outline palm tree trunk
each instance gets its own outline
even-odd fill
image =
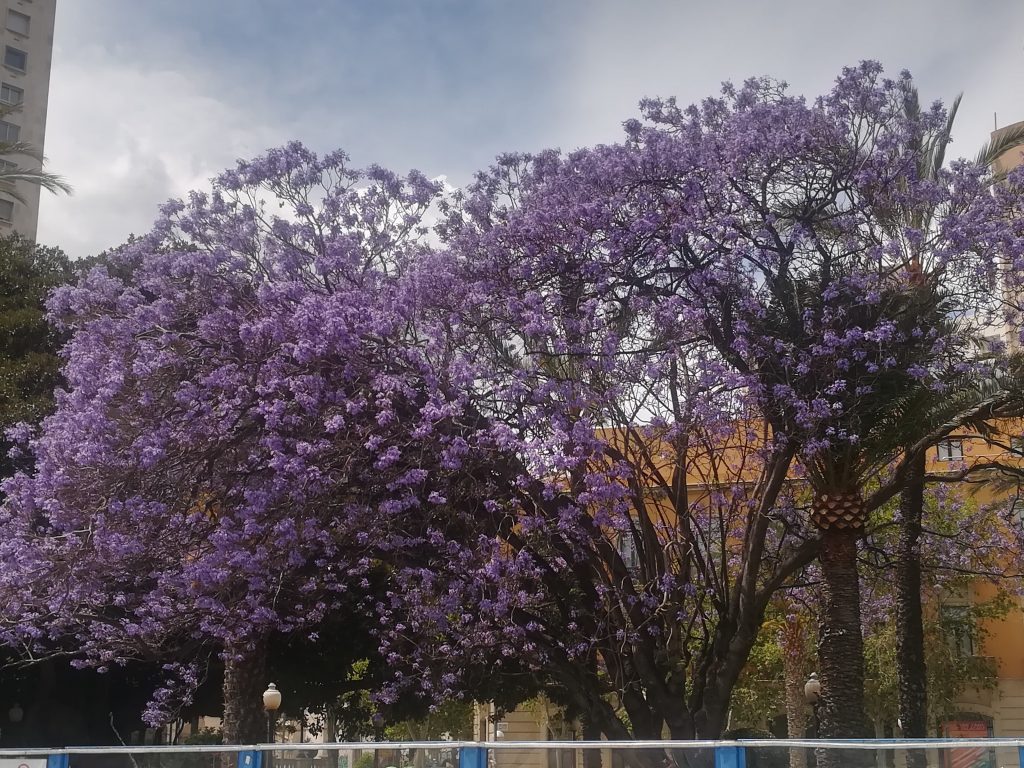
[[[253,645],[228,650],[226,654],[223,686],[224,716],[222,727],[222,739],[224,744],[254,744],[263,742],[267,735],[266,715],[262,705],[262,694],[268,682],[266,678],[267,646],[266,639],[261,639]]]
[[[818,650],[822,696],[818,714],[821,737],[834,739],[865,738],[870,736],[864,701],[864,680],[865,674],[857,558],[857,542],[861,533],[859,529],[846,529],[833,526],[823,531],[820,564],[823,581]],[[872,764],[871,751],[822,749],[817,754],[818,768],[853,768]]]
[[[925,459],[923,454],[912,459],[906,485],[901,493],[899,506],[900,524],[896,566],[896,658],[899,696],[899,716],[904,738],[925,738],[927,734],[927,681],[924,651],[924,636],[921,591],[921,560],[920,541],[922,526]],[[926,761],[924,751],[911,749],[907,754],[907,768],[924,768]]]
[[[791,739],[800,739],[805,738],[808,721],[808,707],[804,693],[806,668],[805,663],[805,634],[804,625],[799,617],[795,617],[783,630],[782,645],[785,688],[785,703],[787,723],[787,736]],[[807,768],[807,753],[805,749],[793,748],[789,750],[789,768]]]

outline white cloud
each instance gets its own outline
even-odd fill
[[[89,255],[123,242],[129,234],[148,231],[161,202],[207,184],[208,179],[240,158],[254,155],[286,138],[283,132],[259,121],[244,108],[214,97],[204,86],[204,77],[197,71],[132,68],[97,46],[70,49],[61,46],[55,49],[45,150],[50,169],[65,176],[76,191],[71,197],[45,195],[41,205],[38,241],[59,246],[74,257]]]
[[[173,14],[159,4],[128,4],[115,0],[60,5],[45,150],[52,170],[66,176],[77,191],[73,198],[43,196],[38,239],[80,257],[119,244],[132,232],[147,231],[161,201],[207,185],[208,178],[234,162],[296,137],[319,149],[347,148],[357,166],[376,161],[399,170],[417,166],[430,175],[447,174],[458,185],[501,151],[566,148],[621,139],[621,121],[635,115],[642,96],[677,96],[684,104],[717,92],[721,80],[765,74],[788,80],[795,92],[814,96],[826,90],[842,66],[877,57],[892,73],[909,67],[927,100],[965,93],[953,154],[971,154],[988,135],[995,110],[1004,124],[1024,118],[1024,6],[1017,0],[992,0],[988,14],[961,0],[787,0],[778,3],[732,0],[714,6],[694,0],[562,0],[558,3],[476,4],[470,0],[446,5],[448,13],[412,13],[405,5],[313,4],[242,0],[213,3],[205,14],[198,0],[178,0]],[[286,70],[273,63],[290,55]]]
[[[571,145],[620,139],[620,121],[636,116],[638,99],[647,96],[676,96],[684,105],[718,93],[719,83],[763,74],[788,81],[792,91],[812,98],[828,90],[841,68],[865,59],[878,59],[893,76],[904,68],[912,71],[925,101],[950,100],[963,90],[965,97],[958,121],[953,154],[972,155],[991,129],[993,111],[998,111],[1002,125],[1024,118],[1024,5],[1012,0],[993,0],[983,13],[978,5],[954,0],[859,0],[807,0],[770,3],[729,1],[713,5],[685,0],[635,0],[628,4],[595,0],[589,13],[581,17],[564,87],[563,133],[579,137]]]

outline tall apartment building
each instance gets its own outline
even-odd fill
[[[56,7],[56,0],[0,0],[0,48],[3,66],[0,70],[0,122],[0,142],[22,141],[31,144],[41,155],[44,142]],[[35,239],[38,221],[40,190],[36,185],[19,183],[16,190],[26,202],[20,202],[0,187],[0,235],[14,231],[29,239]],[[0,166],[14,165],[39,168],[39,161],[27,156],[0,158]]]

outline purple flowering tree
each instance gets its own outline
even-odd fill
[[[366,593],[380,563],[420,562],[442,530],[458,541],[456,522],[431,523],[434,512],[459,503],[458,488],[445,482],[465,454],[464,382],[446,377],[445,349],[416,334],[415,293],[405,277],[425,234],[422,218],[439,193],[438,185],[414,173],[403,179],[376,167],[356,172],[340,153],[320,158],[293,144],[219,176],[211,192],[168,204],[153,232],[113,256],[111,264],[52,296],[51,313],[73,337],[65,350],[67,389],[57,394],[57,410],[31,444],[37,471],[8,482],[4,520],[4,639],[31,654],[45,654],[54,642],[72,648],[81,663],[104,667],[134,659],[159,659],[186,695],[197,684],[198,660],[212,649],[224,655],[225,740],[252,742],[262,740],[260,705],[267,639],[273,633],[313,632],[335,605]],[[160,722],[179,695],[170,685],[154,701],[150,718]]]
[[[684,112],[672,102],[650,102],[623,144],[572,153],[505,158],[452,201],[422,176],[351,170],[341,154],[320,158],[293,144],[219,177],[212,191],[169,206],[154,231],[51,303],[72,336],[58,410],[31,444],[38,469],[7,484],[3,633],[31,654],[72,637],[85,664],[106,665],[137,657],[164,658],[186,687],[196,682],[188,660],[212,647],[224,655],[227,739],[251,740],[256,733],[261,661],[269,634],[308,632],[353,592],[376,622],[380,650],[395,675],[376,697],[383,706],[406,694],[437,701],[461,695],[485,678],[531,681],[581,718],[587,737],[716,738],[725,728],[731,692],[749,656],[772,596],[819,555],[826,587],[820,646],[827,736],[860,735],[864,720],[857,550],[865,516],[900,492],[910,457],[963,424],[1010,411],[1020,399],[1003,385],[1006,360],[976,356],[978,337],[1002,319],[998,272],[1023,262],[1019,226],[1004,215],[1020,202],[1016,186],[991,196],[985,169],[965,163],[923,180],[901,98],[904,87],[870,64],[844,72],[829,95],[810,105],[769,81],[752,81]],[[961,378],[983,376],[986,388],[909,438],[893,428],[910,408]],[[926,204],[935,212],[927,228],[893,227],[894,211]],[[911,267],[924,241],[934,263],[925,286]],[[423,224],[433,204],[440,205],[439,240],[429,240]],[[799,480],[816,492],[811,514],[800,505]],[[638,761],[657,766],[664,756],[637,754]],[[945,120],[940,107],[921,120]]]
[[[901,489],[911,460],[955,427],[1018,410],[1021,393],[1008,375],[1008,358],[978,356],[983,336],[1002,325],[1005,310],[999,267],[1020,256],[1019,226],[1005,217],[1020,193],[1012,184],[993,199],[986,167],[964,162],[925,178],[919,171],[922,149],[915,137],[938,130],[947,119],[941,107],[910,117],[903,107],[909,79],[885,80],[877,64],[844,71],[831,93],[810,105],[769,81],[754,81],[685,111],[670,101],[646,104],[647,123],[630,122],[625,145],[505,160],[478,181],[450,224],[452,249],[477,284],[469,318],[492,361],[496,404],[534,450],[555,438],[540,464],[560,491],[609,511],[601,526],[630,533],[631,518],[646,493],[666,493],[680,520],[700,517],[679,501],[705,502],[683,470],[691,425],[724,430],[705,444],[720,452],[727,424],[762,418],[766,430],[757,455],[759,476],[728,497],[745,505],[743,525],[721,539],[745,542],[716,599],[715,636],[707,665],[692,665],[715,682],[658,672],[692,697],[669,733],[719,734],[726,702],[765,607],[752,585],[775,584],[761,572],[769,541],[783,541],[782,575],[820,542],[824,600],[819,646],[823,687],[822,732],[833,737],[864,735],[863,658],[856,552],[869,513]],[[810,518],[821,539],[797,545],[777,493],[796,459],[815,493]],[[653,476],[676,467],[665,490],[616,445],[627,434],[657,434]],[[634,537],[630,550],[656,553],[678,547],[663,527]],[[668,560],[643,580],[638,593],[660,606],[660,585],[676,567]],[[926,208],[931,214],[917,226],[900,220],[900,213]],[[657,686],[644,680],[634,690],[647,706]],[[971,398],[951,397],[965,381],[975,382]],[[937,392],[948,400],[940,414],[927,411]],[[629,722],[662,724],[630,710]],[[611,585],[612,603],[632,603]],[[927,277],[922,280],[920,261],[928,253]],[[626,630],[615,636],[638,644]]]
[[[896,601],[896,653],[894,661],[898,672],[899,716],[904,736],[914,738],[926,737],[929,723],[925,631],[922,603],[922,546],[925,487],[925,456],[922,452],[909,458],[905,485],[900,494],[898,551],[895,559]],[[917,178],[932,181],[940,180],[961,97],[955,98],[948,110],[944,123],[923,117],[918,91],[907,81],[903,88],[903,110],[911,128],[910,142],[917,152]],[[990,169],[1000,156],[1024,142],[1024,128],[1004,132],[982,147],[974,160],[977,166]],[[917,207],[894,210],[893,225],[901,228],[906,226],[915,231],[928,231],[936,212],[932,204],[925,202]],[[911,252],[910,272],[920,286],[937,285],[932,272],[936,264],[927,249],[929,244],[923,237]],[[927,407],[933,413],[946,409],[950,396],[949,390],[935,393]],[[983,399],[984,395],[975,387],[965,390],[961,385],[959,395]],[[923,766],[925,755],[916,753],[907,757],[912,763]],[[1002,181],[1001,174],[992,174],[991,183]]]

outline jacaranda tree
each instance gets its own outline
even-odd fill
[[[137,658],[165,660],[171,684],[154,702],[152,718],[159,720],[196,682],[203,653],[221,652],[225,659],[225,739],[261,740],[260,696],[268,635],[313,631],[333,607],[332,597],[366,593],[378,563],[438,556],[435,538],[461,539],[449,518],[431,528],[431,510],[458,503],[458,490],[443,479],[468,463],[462,431],[474,429],[458,421],[466,383],[445,378],[445,350],[416,335],[415,294],[403,281],[423,233],[421,217],[438,193],[437,185],[415,174],[402,179],[380,169],[351,171],[340,153],[320,159],[292,144],[217,178],[213,192],[168,205],[155,229],[50,301],[53,315],[73,337],[65,351],[67,387],[32,447],[38,461],[35,473],[10,482],[4,515],[5,638],[30,653],[47,653],[47,643],[69,643],[82,662],[103,667]]]
[[[766,606],[760,589],[777,585],[763,570],[781,535],[799,531],[778,501],[779,484],[794,470],[815,490],[809,520],[820,533],[823,602],[819,649],[823,688],[822,731],[832,737],[865,735],[863,660],[856,552],[870,512],[896,493],[906,479],[908,460],[963,423],[1018,411],[1021,397],[1008,356],[981,354],[984,337],[1003,328],[1005,286],[998,273],[1020,253],[1020,223],[1007,216],[1021,191],[1014,180],[993,199],[986,167],[964,161],[926,178],[919,173],[919,135],[945,123],[942,106],[912,117],[903,110],[908,76],[890,81],[871,63],[844,72],[831,93],[810,105],[771,81],[754,81],[685,111],[670,101],[646,104],[647,123],[630,122],[625,144],[559,155],[507,159],[479,181],[453,219],[452,250],[476,287],[472,312],[503,392],[521,393],[507,411],[535,434],[555,434],[548,474],[586,506],[612,510],[602,526],[627,533],[649,571],[629,595],[622,570],[591,556],[586,571],[600,575],[605,617],[643,601],[676,613],[669,627],[652,629],[648,611],[612,637],[627,641],[595,666],[624,668],[626,683],[614,683],[633,728],[648,722],[660,733],[658,717],[645,720],[644,706],[661,715],[691,696],[665,724],[672,735],[721,733],[731,688],[745,660]],[[687,561],[703,550],[679,531],[700,518],[692,504],[707,504],[675,468],[695,445],[686,433],[694,421],[739,424],[753,418],[765,428],[757,469],[740,487],[717,484],[745,509],[736,530],[714,514],[718,543],[701,530],[708,551],[728,560],[729,544],[743,545],[720,584],[701,572],[696,590],[713,589],[714,614],[681,610],[671,596],[672,581],[696,572]],[[684,646],[692,628],[704,664],[666,653],[664,670],[641,659],[621,664],[646,634],[665,634]],[[966,377],[976,382],[980,397],[950,398],[942,417],[920,422],[905,418]],[[661,431],[647,464],[624,456],[617,442],[642,432]],[[646,521],[644,495],[666,495],[676,515],[645,531]],[[893,227],[894,210],[929,209],[927,225]],[[808,549],[782,546],[774,575],[784,577]],[[707,448],[729,462],[723,433]],[[922,251],[929,254],[927,283],[914,268]],[[667,489],[644,477],[672,476]],[[742,477],[741,465],[732,460],[730,478]],[[665,555],[683,552],[680,568]]]

